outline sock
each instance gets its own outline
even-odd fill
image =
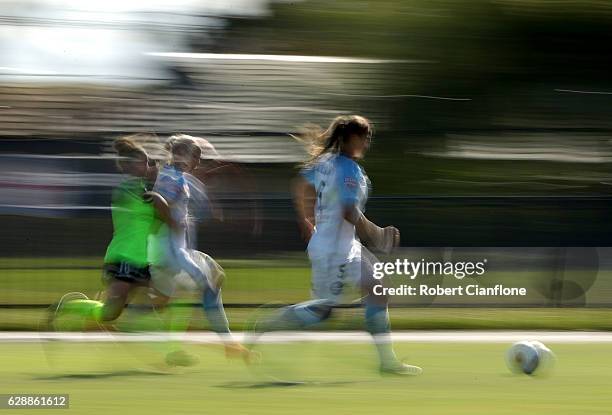
[[[390,325],[389,321],[388,310],[386,306],[370,305],[366,305],[365,312],[366,326],[367,330],[372,336],[379,355],[380,362],[384,365],[397,362],[397,358],[394,352],[390,332]]]
[[[209,287],[205,287],[202,299],[202,304],[204,312],[209,322],[211,329],[218,334],[219,334],[224,341],[232,341],[231,334],[229,327],[229,323],[224,308],[221,295],[221,290],[216,291]]]
[[[99,301],[78,299],[66,302],[63,306],[61,310],[62,313],[74,314],[100,322],[102,318],[104,303]]]
[[[147,342],[143,350],[145,351],[152,351],[157,355],[156,359],[164,359],[168,354],[182,349],[182,342],[174,336],[179,335],[185,331],[189,323],[192,311],[191,307],[184,307],[173,305],[168,306],[159,311],[152,305],[147,306],[133,307],[128,307],[122,318],[118,320],[116,325],[122,332],[148,332],[167,333],[169,338],[164,341],[159,341]],[[147,356],[146,352],[142,356]]]
[[[313,300],[283,308],[269,319],[263,322],[262,331],[271,331],[294,330],[301,329],[321,322],[325,320],[330,316],[332,309],[331,305],[326,300]]]
[[[181,335],[186,332],[192,319],[193,310],[190,305],[175,304],[166,311],[169,313],[169,325],[168,330],[173,337]],[[168,352],[182,349],[182,343],[179,339],[173,338],[167,345]]]

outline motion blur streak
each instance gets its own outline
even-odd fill
[[[325,126],[338,114],[362,114],[372,120],[376,132],[364,165],[374,185],[367,213],[378,223],[396,225],[402,232],[402,247],[540,246],[545,252],[537,266],[538,290],[525,301],[540,304],[602,305],[604,298],[586,298],[594,281],[609,281],[597,247],[611,245],[612,123],[610,116],[610,82],[612,5],[602,1],[498,0],[365,1],[165,0],[87,2],[72,0],[0,0],[0,211],[3,229],[0,245],[4,260],[13,265],[4,303],[46,303],[56,292],[73,286],[99,284],[96,275],[85,282],[67,275],[59,287],[47,286],[33,299],[18,295],[36,286],[38,276],[23,277],[22,272],[41,258],[56,258],[78,268],[82,257],[100,258],[112,232],[109,211],[111,191],[121,180],[110,143],[121,134],[144,132],[157,135],[142,144],[160,164],[165,160],[164,144],[169,135],[181,132],[207,138],[219,152],[204,158],[198,174],[218,210],[199,225],[199,248],[219,257],[242,259],[260,256],[276,261],[274,270],[301,257],[304,246],[296,226],[289,187],[307,153],[291,135],[299,135],[307,124]],[[278,299],[261,294],[281,281],[281,271],[267,271],[258,286],[229,301],[252,303]],[[528,250],[507,252],[498,247],[487,254],[503,262],[502,272],[517,270]],[[559,276],[566,263],[586,272],[569,278]],[[442,248],[430,248],[429,256],[440,257]],[[580,257],[588,258],[587,264],[573,264]],[[572,246],[587,246],[575,253]]]

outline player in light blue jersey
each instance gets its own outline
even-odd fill
[[[189,201],[194,199],[195,193],[199,194],[199,200],[206,197],[202,184],[191,174],[198,166],[203,149],[211,145],[205,139],[184,135],[175,135],[169,139],[171,161],[160,169],[152,192],[148,194],[165,226],[149,241],[152,283],[159,292],[168,297],[173,296],[178,277],[184,272],[193,280],[196,289],[202,292],[202,306],[212,329],[222,337],[227,357],[241,357],[248,361],[251,353],[240,344],[234,341],[231,335],[221,296],[221,286],[225,275],[223,269],[208,255],[194,249],[187,239],[190,233]]]
[[[308,242],[308,253],[312,266],[312,290],[313,300],[285,308],[268,319],[257,322],[253,330],[255,338],[265,331],[300,329],[326,320],[351,286],[359,287],[364,297],[366,327],[373,337],[379,354],[381,372],[404,375],[416,375],[422,372],[421,368],[403,363],[395,355],[390,337],[387,297],[374,295],[373,287],[377,282],[373,277],[373,263],[378,260],[362,245],[361,241],[381,251],[386,253],[399,244],[399,231],[393,227],[381,228],[369,221],[363,214],[371,182],[357,161],[363,158],[369,147],[372,135],[372,126],[366,118],[354,115],[337,117],[323,133],[313,135],[309,142],[312,158],[303,168],[301,177],[295,187],[295,202],[303,235]]]

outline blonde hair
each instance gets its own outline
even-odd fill
[[[183,151],[197,158],[214,158],[218,157],[218,153],[212,144],[206,139],[185,134],[175,134],[168,138],[166,145],[166,150],[172,154],[178,151]]]
[[[346,116],[339,116],[334,119],[326,130],[316,125],[307,125],[302,133],[298,136],[292,136],[306,146],[307,150],[311,157],[305,164],[309,165],[322,155],[329,152],[333,152],[337,153],[341,151],[344,143],[347,139],[353,135],[366,136],[371,139],[373,132],[373,125],[367,118],[357,115],[350,115]]]

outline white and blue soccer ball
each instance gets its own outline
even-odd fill
[[[546,346],[542,343],[538,341],[520,341],[512,345],[508,350],[506,354],[506,363],[511,372],[518,374],[525,374],[535,376],[548,376],[552,373],[556,360],[554,353]]]

